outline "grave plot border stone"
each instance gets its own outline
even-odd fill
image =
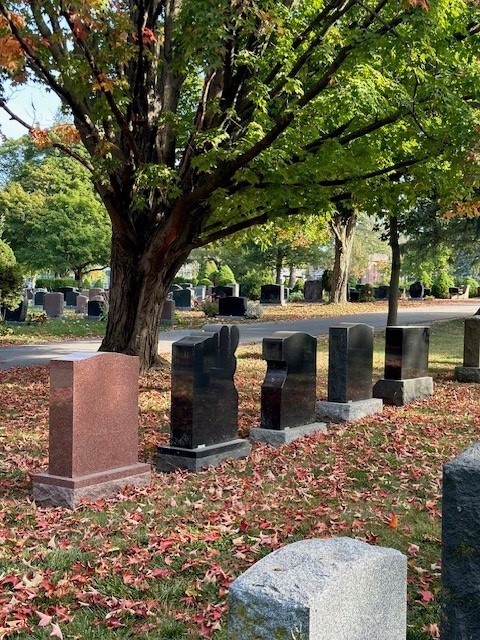
[[[262,347],[263,351],[262,356],[267,362],[267,370],[261,393],[261,426],[250,429],[250,441],[255,442],[263,442],[275,447],[279,447],[306,435],[326,431],[326,423],[316,421],[315,409],[316,395],[316,338],[303,332],[280,331],[269,337],[263,339]]]
[[[293,640],[406,640],[407,585],[407,558],[397,550],[375,546],[346,537],[340,538],[303,540],[286,546],[266,556],[233,581],[229,588],[229,640],[273,640]]]
[[[82,499],[93,500],[114,495],[126,485],[140,487],[150,483],[150,465],[138,462],[138,391],[139,357],[104,352],[100,353],[77,353],[53,359],[50,364],[49,472],[36,474],[33,479],[33,499],[40,505],[75,508]],[[99,380],[103,381],[103,393],[99,393]]]

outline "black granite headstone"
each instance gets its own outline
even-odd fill
[[[428,375],[429,336],[430,332],[429,327],[406,326],[391,326],[386,328],[385,361],[385,371],[384,375],[385,379],[400,380],[423,377]]]
[[[243,297],[227,296],[229,297],[220,297],[218,301],[219,305],[219,316],[237,316],[241,317],[245,316],[247,308],[247,298]]]
[[[102,315],[104,308],[104,302],[97,300],[90,300],[87,304],[87,315],[91,317],[99,317]]]
[[[180,283],[180,287],[183,289],[193,289],[194,285],[191,283]]]
[[[238,327],[211,325],[206,327],[207,331],[183,338],[172,345],[172,390],[171,413],[171,439],[170,446],[193,449],[203,445],[207,446],[226,442],[237,438],[238,406],[238,396],[233,379],[236,368],[235,352],[239,337]]]
[[[39,291],[34,294],[34,305],[37,306],[43,306],[45,291]]]
[[[260,304],[283,304],[285,301],[284,289],[283,285],[270,284],[268,285],[262,285],[261,289]]]
[[[431,294],[431,289],[426,287],[424,289],[424,294],[423,292],[424,297],[430,296]]]
[[[442,525],[442,601],[441,634],[442,640],[460,640],[475,639],[479,638],[480,622],[480,490],[480,443],[469,447],[457,457],[445,464],[443,472]]]
[[[28,306],[28,299],[23,299],[20,303],[17,308],[13,310],[5,309],[5,313],[4,317],[6,322],[25,322],[27,314]]]
[[[383,300],[388,299],[389,291],[389,286],[383,285],[380,286],[375,288],[374,289],[374,295],[375,299],[379,300]]]
[[[173,291],[178,291],[183,289],[183,287],[178,284],[172,284],[169,289],[169,293],[173,293]]]
[[[193,290],[189,289],[182,289],[178,290],[173,290],[173,299],[177,308],[191,308],[193,305],[194,294]]]
[[[373,327],[363,324],[342,323],[342,324],[330,327],[329,334],[328,402],[346,403],[351,401],[366,400],[372,398],[373,346],[374,332]]]
[[[465,367],[473,367],[480,368],[480,317],[476,316],[465,319],[464,326],[464,342],[463,365]]]
[[[76,289],[73,287],[59,287],[59,288],[55,290],[64,294],[64,298],[66,301],[66,293],[74,291]]]
[[[409,289],[410,297],[414,299],[420,299],[424,297],[424,289],[423,284],[419,281],[415,281],[410,287]]]
[[[233,286],[229,286],[225,285],[227,286],[220,286],[212,287],[212,293],[211,295],[215,298],[228,297],[233,296],[234,292],[234,288]]]
[[[263,339],[263,351],[262,356],[267,362],[267,370],[261,391],[261,427],[267,429],[282,430],[309,424],[315,423],[316,383],[316,352],[317,342],[316,338],[306,333],[281,331],[275,333],[270,337]]]
[[[353,302],[357,302],[359,301],[360,293],[361,292],[356,289],[352,289],[350,290],[349,301]]]
[[[64,293],[65,300],[66,306],[76,306],[77,296],[81,293],[77,290],[72,290],[74,291],[68,291]]]

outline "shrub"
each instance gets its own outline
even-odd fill
[[[32,310],[27,313],[26,321],[28,325],[44,324],[48,321],[48,317],[45,311],[36,310]]]
[[[302,292],[293,290],[290,294],[288,298],[288,302],[303,302],[304,300],[304,296]]]
[[[448,299],[450,296],[449,291],[449,287],[453,287],[453,280],[445,271],[441,271],[435,280],[432,285],[432,294],[435,298],[444,299]]]
[[[219,311],[219,307],[218,302],[214,301],[206,301],[202,303],[201,307],[204,313],[207,317],[215,317],[218,315]]]
[[[216,282],[216,286],[225,286],[231,283],[235,283],[236,281],[235,277],[230,267],[226,265],[222,265],[217,273]]]
[[[242,295],[243,295],[250,299],[259,300],[261,291],[261,286],[265,281],[265,275],[261,272],[250,272],[245,275],[241,280],[242,286]]]
[[[303,293],[304,289],[304,284],[305,284],[303,279],[299,278],[300,279],[297,279],[292,290],[292,292],[299,292]]]
[[[325,269],[322,275],[322,287],[325,291],[330,292],[331,290],[332,285],[333,271],[329,269]]]
[[[462,285],[466,288],[468,285],[470,288],[469,293],[469,297],[472,298],[478,297],[477,296],[478,282],[473,278],[471,276],[467,276],[464,281]]]
[[[202,278],[198,280],[197,284],[199,285],[203,285],[209,287],[209,286],[213,286],[213,281],[207,278]]]
[[[264,313],[264,310],[260,303],[249,301],[247,303],[247,307],[245,315],[245,318],[252,319],[258,319],[262,317]]]
[[[359,302],[371,302],[375,301],[374,292],[374,288],[373,284],[368,283],[364,285],[363,284],[363,289],[360,294],[359,297]]]
[[[15,309],[22,300],[22,296],[19,292],[23,290],[23,276],[21,268],[17,263],[13,251],[7,244],[0,240],[0,305],[9,309]]]
[[[36,281],[36,287],[41,288],[45,288],[49,291],[53,291],[57,290],[62,287],[76,287],[76,281],[71,278],[37,278]]]

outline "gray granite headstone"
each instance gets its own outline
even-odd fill
[[[473,317],[465,319],[464,328],[464,343],[463,366],[468,367],[480,367],[480,316],[473,316]]]
[[[36,291],[34,295],[34,305],[37,306],[43,306],[45,291]]]
[[[45,293],[43,301],[43,307],[48,317],[60,317],[63,315],[64,307],[64,297],[63,293],[59,292],[53,292],[51,293]]]
[[[442,611],[441,636],[442,640],[478,640],[480,631],[480,442],[471,446],[444,466],[443,475],[442,550]]]
[[[339,325],[330,327],[329,334],[328,401],[342,403],[368,399],[372,397],[373,347],[374,328],[364,324],[343,323]]]
[[[304,299],[310,302],[323,301],[323,291],[322,280],[306,280],[304,287]]]
[[[268,555],[254,565],[232,583],[229,589],[229,640],[406,640],[406,594],[407,558],[396,550],[374,546],[348,538],[305,540],[288,545]]]
[[[193,306],[194,293],[192,289],[182,289],[178,290],[173,290],[173,300],[175,303],[176,308],[180,308],[189,309]]]

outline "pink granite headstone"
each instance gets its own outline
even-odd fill
[[[104,290],[100,288],[93,288],[89,290],[89,300],[91,300],[95,299],[100,296],[103,298]]]
[[[47,315],[49,317],[53,318],[62,316],[64,312],[64,297],[63,293],[59,292],[55,292],[51,293],[45,293],[43,300],[43,308]]]
[[[52,360],[50,367],[49,472],[37,474],[33,479],[33,498],[39,504],[74,508],[82,498],[89,500],[115,495],[125,485],[142,486],[150,482],[150,465],[138,462],[138,389],[139,357],[113,353],[78,353]]]
[[[77,313],[86,313],[87,309],[87,305],[89,300],[86,296],[80,294],[80,295],[77,296],[76,301],[76,309]]]

